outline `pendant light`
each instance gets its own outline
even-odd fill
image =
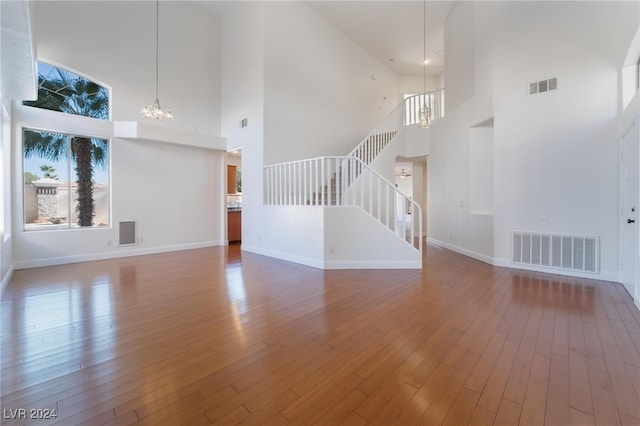
[[[159,0],[156,0],[156,51],[155,72],[156,70],[155,79],[155,101],[150,106],[149,104],[144,106],[141,111],[141,115],[146,118],[161,120],[172,120],[174,117],[170,110],[163,110],[160,103],[158,94],[159,68],[158,64],[159,50]]]
[[[420,109],[419,114],[419,123],[420,127],[424,128],[428,128],[431,124],[430,109],[427,105],[426,80],[426,66],[428,62],[427,58],[426,49],[427,38],[426,31],[426,0],[423,0],[423,96],[423,103]]]

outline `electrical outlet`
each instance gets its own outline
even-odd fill
[[[106,246],[111,246],[112,242],[110,239],[107,239],[106,242]]]
[[[138,236],[137,241],[139,242],[137,243],[142,243],[143,241],[143,240],[142,236]]]
[[[333,254],[334,254],[335,250],[335,249],[332,245],[330,248],[330,253]]]

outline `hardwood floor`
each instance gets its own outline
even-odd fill
[[[16,271],[1,300],[1,400],[3,424],[116,425],[238,424],[349,425],[382,424],[407,425],[640,425],[640,314],[620,284],[500,269],[436,247],[426,246],[424,270],[324,271],[238,251],[238,245]],[[54,414],[54,419],[34,419]]]

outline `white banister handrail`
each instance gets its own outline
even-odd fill
[[[407,97],[390,112],[374,130],[361,141],[348,155],[356,157],[362,160],[366,164],[370,164],[380,151],[385,148],[388,144],[402,128],[403,126],[412,125],[419,123],[419,111],[423,104],[428,105],[431,121],[444,117],[444,88]]]
[[[330,207],[356,206],[361,208],[398,235],[411,246],[422,252],[422,209],[415,201],[401,193],[395,185],[376,172],[369,165],[384,148],[393,140],[403,127],[418,124],[420,120],[420,108],[426,104],[432,121],[444,117],[444,88],[430,92],[423,93],[407,97],[389,113],[377,127],[346,156],[320,157],[271,165],[264,167],[264,204],[269,205],[304,205]]]
[[[368,165],[377,155],[393,138],[403,126],[404,109],[404,102],[395,107],[372,132],[363,139],[348,155],[358,158]]]
[[[422,252],[422,209],[415,201],[400,192],[395,186],[360,159],[352,156],[331,156],[294,161],[271,165],[264,167],[264,179],[265,185],[264,202],[268,205],[310,205],[328,207],[346,207],[355,206],[361,208],[399,236],[418,251]]]

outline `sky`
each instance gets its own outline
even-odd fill
[[[55,168],[55,173],[60,181],[75,181],[75,173],[73,169],[74,164],[71,165],[71,170],[67,170],[67,161],[62,161],[54,162],[48,159],[39,157],[33,157],[29,158],[24,158],[24,172],[29,172],[36,175],[40,178],[44,178],[44,174],[40,169],[40,165],[49,165]],[[94,167],[94,181],[101,184],[108,185],[109,181],[108,165],[106,165],[101,168]],[[68,177],[70,173],[71,178]]]

